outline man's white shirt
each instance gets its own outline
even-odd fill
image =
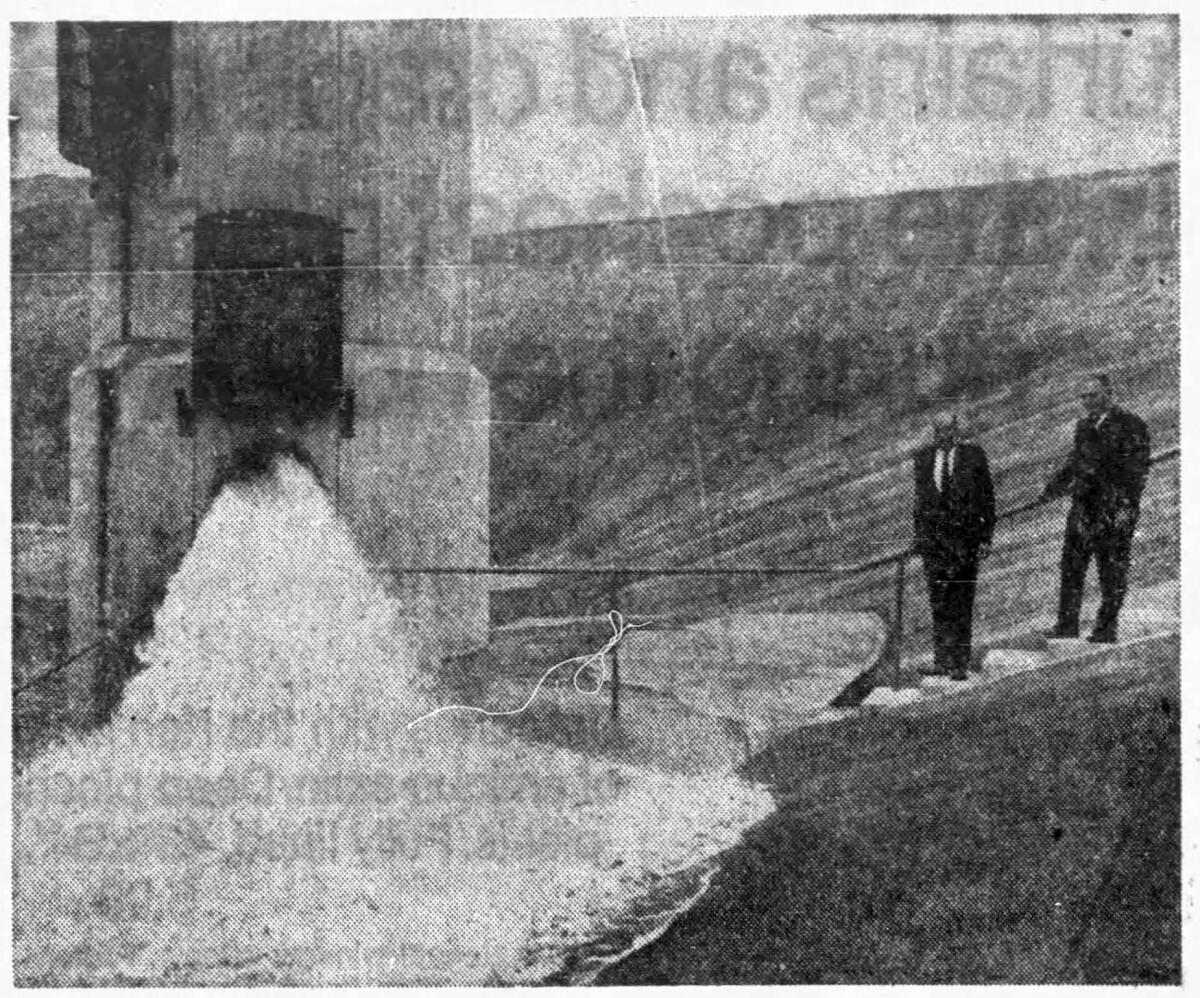
[[[954,472],[956,445],[947,450],[940,447],[935,450],[934,481],[936,487],[939,492],[944,492],[946,484]]]

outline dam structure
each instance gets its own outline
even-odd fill
[[[488,386],[468,360],[467,266],[470,261],[470,41],[466,22],[173,24],[65,22],[58,25],[59,145],[65,158],[90,170],[97,219],[91,230],[90,356],[72,375],[70,430],[69,623],[72,649],[102,641],[105,653],[76,661],[70,682],[71,713],[81,720],[101,716],[120,685],[121,653],[158,601],[214,496],[224,482],[265,469],[276,454],[292,454],[313,470],[366,557],[444,652],[468,650],[487,642],[487,592],[482,579],[404,573],[404,568],[488,563]]]

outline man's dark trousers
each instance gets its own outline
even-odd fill
[[[934,659],[935,667],[964,677],[970,662],[974,597],[980,547],[991,542],[995,518],[993,486],[985,452],[976,444],[964,441],[954,444],[952,461],[943,447],[941,460],[938,446],[920,448],[914,455],[914,539],[916,551],[921,555],[929,588],[934,635]]]
[[[1106,639],[1115,639],[1118,617],[1125,596],[1132,541],[1139,515],[1141,497],[1149,468],[1150,440],[1144,421],[1126,410],[1113,406],[1105,414],[1086,417],[1077,422],[1071,459],[1051,479],[1042,494],[1046,499],[1069,494],[1072,499],[1065,530],[1061,561],[1060,592],[1056,633],[1063,635],[1077,634],[1086,572],[1092,559],[1096,559],[1102,600],[1095,623],[1094,634]]]
[[[1137,518],[1136,509],[1126,514],[1126,519],[1119,525],[1108,524],[1103,514],[1090,512],[1079,503],[1073,503],[1067,519],[1061,561],[1061,581],[1057,625],[1062,633],[1078,632],[1086,574],[1092,558],[1096,560],[1101,599],[1094,630],[1103,634],[1114,634],[1127,589],[1127,577],[1133,537]]]
[[[972,638],[973,608],[978,566],[976,551],[948,556],[944,554],[926,555],[923,561],[930,596],[934,642],[934,666],[950,671],[964,671],[968,668]]]

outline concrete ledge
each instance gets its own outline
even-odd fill
[[[683,709],[737,724],[752,744],[760,747],[803,724],[839,719],[841,713],[828,707],[829,701],[878,656],[884,641],[883,624],[875,614],[851,612],[835,614],[737,614],[709,620],[685,622],[664,616],[634,616],[626,621],[653,625],[627,633],[617,649],[622,689],[671,701]],[[494,629],[487,649],[451,658],[449,679],[476,693],[499,682],[540,678],[550,666],[571,658],[594,654],[613,636],[612,626],[607,614],[569,618],[529,618]],[[564,669],[546,689],[569,687],[572,670]]]
[[[922,695],[921,691],[914,687],[903,688],[896,690],[886,686],[874,688],[860,706],[867,708],[885,709],[910,704],[921,699]]]
[[[1154,635],[1150,635],[1113,645],[1086,645],[1088,651],[1050,661],[1044,667],[1016,672],[993,679],[982,678],[964,685],[965,691],[977,697],[995,698],[1009,696],[1021,690],[1028,684],[1042,683],[1048,678],[1072,679],[1083,674],[1096,675],[1117,671],[1124,667],[1127,655],[1142,656],[1147,652],[1173,650],[1178,660],[1179,633],[1177,629]],[[919,701],[899,706],[895,709],[918,715],[949,709],[959,698],[934,695],[922,697]]]
[[[983,673],[985,677],[991,679],[1039,668],[1049,664],[1050,659],[1047,650],[1031,650],[1006,647],[987,649],[983,659]]]
[[[1031,684],[1043,683],[1048,679],[1072,679],[1084,675],[1100,676],[1121,670],[1130,656],[1142,656],[1148,651],[1173,649],[1177,660],[1179,653],[1179,630],[1176,626],[1162,632],[1124,641],[1115,645],[1097,645],[1084,642],[1071,642],[1073,649],[1058,656],[1038,656],[1019,651],[1001,657],[997,663],[1004,670],[998,674],[972,674],[966,682],[957,682],[941,677],[926,677],[920,686],[909,686],[896,690],[886,685],[874,687],[860,704],[839,709],[834,708],[805,717],[797,726],[846,722],[879,711],[897,711],[919,715],[941,711],[961,702],[961,694],[972,694],[971,699],[1010,696]]]
[[[877,658],[884,639],[882,622],[875,615],[866,613],[733,615],[670,630],[637,631],[627,635],[621,650],[621,682],[664,692],[689,705],[738,720],[753,731],[776,734],[804,723],[803,719],[825,709],[850,680]]]

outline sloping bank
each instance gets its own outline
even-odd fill
[[[397,608],[380,592],[319,487],[301,467],[285,461],[270,480],[228,488],[213,505],[156,618],[155,635],[140,652],[148,667],[133,680],[110,726],[39,756],[14,782],[14,969],[21,984],[478,984],[542,980],[572,970],[563,962],[614,924],[638,924],[638,906],[653,914],[700,888],[714,857],[774,808],[765,790],[731,775],[665,775],[518,739],[497,725],[452,712],[406,727],[437,704],[418,666],[420,647],[397,626]]]
[[[601,974],[601,985],[838,984],[1179,984],[1181,968],[1181,789],[1179,651],[1178,638],[1167,635],[1091,652],[1040,670],[1016,674],[965,694],[793,731],[750,762],[749,774],[773,787],[779,809],[724,855],[710,890],[659,939]]]

